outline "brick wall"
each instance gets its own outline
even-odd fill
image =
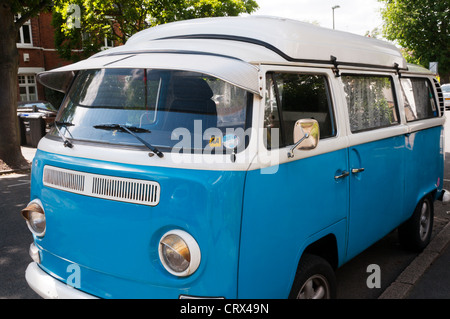
[[[54,29],[51,24],[52,18],[52,12],[45,12],[30,20],[31,32],[31,43],[22,44],[18,43],[19,59],[19,75],[35,75],[40,72],[45,70],[49,70],[72,63],[72,62],[60,58],[55,48],[54,39]],[[35,84],[37,91],[37,98],[41,100],[46,100],[45,92],[43,86],[38,83]],[[20,91],[20,84],[18,84],[18,99],[21,100]],[[22,87],[22,94],[26,90]]]

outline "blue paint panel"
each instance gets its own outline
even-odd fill
[[[401,223],[404,207],[404,188],[405,182],[404,155],[404,135],[394,137],[355,146],[349,148],[349,170],[363,168],[364,171],[350,174],[350,205],[348,250],[347,255],[350,259],[386,235]]]
[[[441,136],[443,127],[436,127],[404,135],[355,146],[349,148],[349,169],[358,168],[364,168],[363,172],[352,174],[350,181],[350,202],[349,225],[347,259],[352,258],[399,226],[411,216],[417,204],[424,196],[442,188],[443,180],[443,153]]]
[[[406,181],[405,190],[406,194],[405,205],[405,219],[409,218],[412,214],[419,200],[425,195],[435,190],[442,190],[443,185],[444,159],[443,141],[444,127],[435,127],[425,130],[415,132],[405,137],[406,149],[406,159],[405,166]]]
[[[236,297],[237,285],[238,248],[245,172],[201,171],[125,165],[63,156],[37,151],[35,159],[36,165],[33,169],[32,198],[39,197],[43,203],[47,218],[47,229],[45,237],[36,239],[36,243],[44,250],[42,264],[45,270],[64,280],[68,278],[67,265],[72,262],[80,265],[82,276],[81,289],[91,294],[106,298],[176,298],[182,294]],[[44,165],[48,165],[91,173],[157,181],[161,186],[160,203],[155,207],[132,204],[84,196],[42,186],[42,174]],[[202,258],[199,270],[189,277],[181,279],[169,274],[160,263],[158,255],[158,241],[164,233],[172,229],[181,229],[190,233],[197,241],[201,250]]]
[[[347,149],[333,152],[280,165],[276,174],[261,174],[265,171],[257,170],[248,172],[245,188],[245,196],[242,223],[241,245],[239,259],[239,298],[284,298],[288,296],[302,251],[311,241],[319,233],[323,236],[331,233],[338,237],[339,258],[343,257],[345,249],[345,237],[346,225],[345,220],[348,209],[348,177],[337,181],[333,178],[347,168]]]

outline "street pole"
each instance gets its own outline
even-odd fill
[[[336,5],[332,7],[332,11],[333,25],[333,31],[335,28],[335,19],[334,10],[338,8],[340,8],[340,6],[338,5]]]

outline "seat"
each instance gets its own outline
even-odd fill
[[[174,98],[169,110],[170,114],[177,113],[184,113],[185,115],[181,116],[177,116],[176,125],[180,127],[193,126],[195,120],[202,120],[202,129],[204,130],[208,128],[217,126],[217,110],[215,102],[211,99],[213,96],[213,92],[208,84],[204,79],[186,77],[175,79],[173,86],[173,92]],[[171,123],[172,127],[175,123]]]

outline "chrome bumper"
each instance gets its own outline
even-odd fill
[[[61,282],[49,275],[40,268],[36,262],[31,262],[28,266],[25,273],[25,277],[28,284],[37,294],[46,299],[99,299],[93,296],[76,289]]]

